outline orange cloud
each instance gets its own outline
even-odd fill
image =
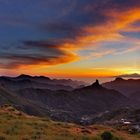
[[[124,31],[125,29],[130,30],[127,28],[129,28],[131,24],[139,20],[140,20],[140,10],[138,7],[137,9],[133,9],[126,11],[123,12],[123,11],[108,10],[108,12],[106,9],[105,14],[108,18],[109,16],[109,20],[105,23],[97,25],[93,25],[85,27],[84,26],[84,31],[89,35],[82,37],[78,37],[76,38],[82,42],[89,43],[87,42],[92,42],[109,41],[113,41],[117,40],[119,41],[125,39],[126,39],[126,37],[122,35],[121,35],[120,31]]]
[[[52,42],[57,44],[53,45],[50,45],[48,49],[52,48],[57,50],[55,51],[59,51],[64,54],[59,54],[53,57],[46,56],[40,57],[37,59],[30,59],[30,57],[23,57],[26,59],[20,58],[15,56],[15,57],[4,56],[4,60],[6,58],[11,60],[12,58],[14,61],[13,60],[9,66],[9,62],[7,67],[11,66],[15,67],[15,66],[21,69],[25,68],[28,65],[31,69],[35,69],[37,67],[41,67],[53,65],[62,64],[72,62],[78,60],[80,56],[77,55],[77,51],[82,50],[89,49],[86,47],[88,47],[92,50],[94,44],[97,48],[95,49],[98,49],[97,43],[104,41],[121,41],[125,40],[125,41],[129,38],[119,33],[122,31],[134,31],[137,29],[133,26],[134,27],[130,26],[135,22],[139,20],[140,20],[140,9],[138,8],[132,8],[134,9],[129,9],[124,11],[114,10],[116,9],[103,10],[102,13],[107,18],[105,22],[98,24],[87,24],[80,28],[77,34],[75,33],[74,39],[68,38],[70,37],[59,39],[52,39]],[[111,49],[109,50],[95,51],[93,54],[91,51],[91,56],[87,56],[90,57],[97,58],[112,54],[119,54],[115,49]],[[132,46],[132,48],[128,48],[123,52],[125,53],[137,50],[140,47],[136,44],[134,44],[138,47]],[[38,46],[36,47],[41,48],[41,47],[45,48],[46,46],[45,42],[42,44],[37,44]],[[23,59],[23,61],[20,60]],[[101,73],[98,74],[101,75]],[[57,43],[60,42],[62,43]]]

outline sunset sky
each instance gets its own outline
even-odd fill
[[[140,73],[140,0],[0,0],[0,75],[8,75],[13,76],[21,74],[21,73],[33,75],[42,75],[59,78],[73,78],[78,79],[85,78],[108,77],[125,74]]]

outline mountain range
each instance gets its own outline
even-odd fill
[[[75,122],[79,123],[88,121],[89,122],[99,114],[101,113],[113,111],[118,109],[127,107],[132,108],[139,106],[139,101],[134,99],[130,96],[125,96],[125,92],[121,92],[115,88],[110,87],[109,85],[114,84],[119,86],[120,84],[120,89],[123,89],[122,83],[127,81],[123,79],[118,78],[114,81],[100,85],[98,80],[92,84],[88,86],[84,86],[84,82],[75,81],[71,80],[64,80],[66,79],[61,80],[51,79],[47,77],[40,76],[40,77],[36,76],[34,77],[26,75],[19,75],[21,76],[10,78],[12,77],[0,77],[0,105],[7,104],[12,104],[16,108],[30,115],[41,116],[50,116],[52,119],[62,121]],[[128,80],[126,88],[124,85],[125,91],[129,90],[129,81],[132,86],[132,81],[137,82],[133,80]],[[136,90],[131,89],[132,92]],[[136,97],[138,98],[139,94]],[[137,87],[138,89],[138,84]]]
[[[35,76],[25,75],[23,74],[16,77],[12,77],[2,76],[0,78],[0,85],[1,85],[7,89],[14,91],[17,90],[27,88],[35,88],[44,89],[59,90],[63,89],[70,90],[74,90],[72,89],[82,87],[87,83],[85,83],[81,81],[78,81],[74,80],[76,81],[69,79],[59,79],[61,80],[55,79],[50,79],[49,77],[41,76]]]

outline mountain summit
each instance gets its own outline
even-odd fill
[[[90,86],[92,87],[99,88],[103,87],[99,84],[99,81],[97,79],[96,82],[95,82]]]
[[[24,74],[22,74],[18,76],[15,78],[23,79],[28,78],[26,79],[31,78],[32,78],[32,76]]]
[[[97,79],[94,83],[88,86],[81,88],[82,89],[92,89],[90,90],[95,89],[102,89],[103,88],[102,85],[100,85],[98,80]]]
[[[114,80],[117,81],[123,81],[125,80],[121,77],[118,77]]]

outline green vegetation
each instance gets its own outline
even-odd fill
[[[102,140],[121,140],[121,138],[115,137],[111,132],[107,131],[106,131],[102,133],[101,136]]]
[[[113,138],[113,136],[111,132],[107,131],[103,133],[102,132],[101,138],[104,140],[112,140]]]
[[[48,118],[41,118],[30,116],[27,115],[14,109],[10,106],[6,106],[8,107],[4,107],[0,108],[0,140],[138,140],[140,139],[140,135],[139,134],[133,135],[128,133],[124,131],[119,131],[109,127],[105,126],[98,125],[88,126],[83,126],[67,123],[55,122],[51,120]],[[104,139],[106,138],[112,138],[110,139]]]

